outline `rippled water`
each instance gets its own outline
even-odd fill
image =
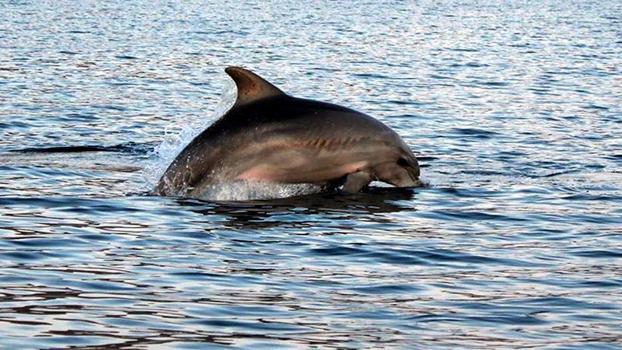
[[[575,348],[618,349],[622,339],[622,2],[612,1],[549,1],[312,3],[219,3],[2,1],[0,14],[0,348],[216,348],[229,345],[251,348]],[[265,201],[207,202],[150,196],[148,190],[179,149],[227,108],[235,90],[222,70],[229,64],[250,67],[292,95],[342,104],[374,115],[399,132],[420,158],[427,187],[410,190],[379,187],[357,195],[327,194]]]

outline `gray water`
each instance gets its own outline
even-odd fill
[[[622,2],[602,1],[382,2],[247,3],[228,2],[0,1],[0,349],[87,349],[324,348],[620,349],[622,336]],[[210,201],[158,197],[148,194],[162,171],[187,142],[226,110],[236,91],[222,69],[237,64],[254,70],[292,95],[337,103],[371,114],[399,132],[420,159],[425,188],[397,189],[376,185],[367,193],[351,195],[333,193],[268,200]],[[248,199],[254,196],[230,189],[230,199]],[[275,197],[292,195],[275,186]]]

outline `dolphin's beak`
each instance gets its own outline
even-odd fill
[[[420,187],[422,186],[422,182],[421,181],[417,176],[413,176],[413,174],[408,174],[411,175],[411,180],[412,184],[407,187]]]
[[[418,167],[413,168],[409,166],[407,167],[403,167],[401,171],[401,175],[390,179],[386,179],[386,181],[398,187],[420,187],[422,184],[419,178],[419,174]]]
[[[422,187],[423,185],[422,181],[419,179],[413,179],[413,185],[410,187]]]
[[[419,178],[420,174],[420,169],[417,161],[415,160],[413,165],[407,167],[406,169],[411,180],[413,184],[409,187],[421,187],[422,183]]]
[[[413,182],[414,183],[412,187],[420,187],[422,184],[420,180],[419,181],[420,173],[420,169],[419,164],[417,160],[413,158],[412,162],[409,165],[406,169],[408,173],[408,174]]]

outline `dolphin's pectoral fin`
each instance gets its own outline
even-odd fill
[[[365,187],[370,183],[372,179],[369,173],[362,171],[352,173],[346,176],[345,182],[343,186],[343,192],[354,193],[358,192]]]
[[[225,71],[235,82],[237,89],[237,98],[234,107],[253,102],[261,99],[285,94],[282,91],[264,79],[252,72],[243,68],[230,66],[225,69]]]

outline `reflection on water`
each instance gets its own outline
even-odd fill
[[[298,3],[150,3],[113,1],[88,4],[9,1],[0,5],[0,348],[78,349],[274,348],[564,348],[615,349],[622,343],[622,211],[621,80],[622,75],[621,4],[615,1],[476,3],[313,3],[300,12]],[[374,115],[396,130],[418,154],[426,187],[411,190],[379,187],[361,194],[319,193],[289,198],[239,202],[190,200],[149,195],[155,180],[183,145],[221,114],[232,101],[233,86],[221,69],[229,65],[245,65],[294,95],[337,103]]]
[[[333,192],[307,195],[280,199],[234,202],[207,202],[190,199],[182,199],[178,200],[179,205],[197,213],[210,216],[225,216],[223,225],[241,229],[245,228],[256,229],[276,227],[293,228],[307,225],[312,226],[314,221],[307,218],[312,215],[323,216],[350,214],[365,215],[371,220],[379,220],[379,223],[390,223],[374,214],[414,210],[410,201],[414,196],[413,189],[395,188],[373,188],[363,193],[349,194]],[[296,218],[304,218],[298,222]]]

